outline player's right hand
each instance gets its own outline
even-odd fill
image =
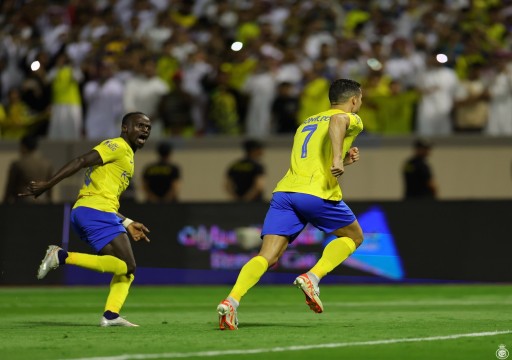
[[[44,181],[31,181],[27,187],[26,186],[26,191],[23,193],[19,193],[18,195],[19,197],[34,196],[34,198],[36,198],[42,194],[50,188],[48,182]]]
[[[134,221],[127,228],[127,230],[130,235],[134,241],[146,240],[144,241],[149,242],[150,242],[150,240],[145,233],[149,233],[149,229],[144,225],[141,223]]]

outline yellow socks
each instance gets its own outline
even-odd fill
[[[347,237],[342,237],[334,240],[329,243],[324,249],[322,256],[312,269],[310,271],[320,279],[322,278],[340,264],[352,254],[355,250],[356,246],[353,240]]]
[[[260,256],[256,256],[247,262],[242,268],[240,272],[236,282],[229,296],[236,300],[238,303],[240,300],[247,292],[251,288],[257,283],[263,274],[267,271],[268,267],[268,262],[264,257]]]
[[[112,273],[116,275],[125,275],[127,272],[127,266],[125,262],[113,256],[107,255],[94,255],[72,252],[68,252],[68,256],[65,261],[66,264],[73,265],[100,272]]]
[[[68,252],[68,256],[65,260],[65,264],[73,265],[104,273],[112,273],[114,275],[110,284],[110,290],[105,307],[105,311],[110,311],[118,315],[128,295],[130,286],[134,279],[134,274],[127,275],[127,264],[122,260],[113,256],[107,255],[94,255],[72,252]]]
[[[130,286],[134,279],[134,274],[127,275],[114,275],[110,284],[110,290],[105,307],[105,311],[110,311],[119,314],[122,307],[128,295]]]
[[[355,250],[356,246],[353,240],[347,237],[342,237],[331,241],[324,249],[322,256],[316,264],[310,271],[320,279],[322,278],[352,254]],[[268,262],[263,256],[256,256],[246,263],[242,268],[235,284],[228,297],[232,298],[238,303],[245,294],[258,282],[261,277],[268,269]]]

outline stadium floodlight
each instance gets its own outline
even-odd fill
[[[240,51],[242,49],[243,45],[243,43],[238,41],[234,42],[233,42],[231,46],[231,50],[236,51]]]
[[[436,59],[439,63],[443,64],[447,62],[448,60],[448,59],[447,55],[443,54],[438,54],[436,55]]]
[[[382,69],[382,65],[380,61],[375,58],[371,58],[367,60],[367,63],[370,68],[375,71],[378,71]]]
[[[40,62],[38,61],[33,61],[31,64],[31,69],[32,71],[36,71],[39,70],[40,66]]]

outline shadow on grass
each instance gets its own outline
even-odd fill
[[[308,328],[313,327],[310,325],[304,324],[300,324],[278,323],[249,323],[243,322],[243,323],[239,325],[239,329],[250,328],[258,328],[258,327],[262,328],[266,327],[285,328]],[[219,330],[218,326],[216,329]]]
[[[19,324],[23,327],[58,327],[56,326],[63,327],[92,327],[99,328],[101,327],[97,324],[88,324],[80,323],[52,321],[31,321],[27,322],[20,322]]]

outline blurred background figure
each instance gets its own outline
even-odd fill
[[[69,58],[65,53],[61,53],[57,58],[56,65],[48,74],[47,79],[51,82],[52,94],[51,111],[48,135],[49,139],[74,140],[79,140],[82,136],[83,125],[82,100],[79,84],[83,78],[83,74],[79,67],[72,66]]]
[[[378,124],[380,133],[387,135],[407,135],[413,132],[414,111],[419,97],[418,93],[414,88],[408,89],[404,89],[402,84],[396,80],[392,80],[389,85],[390,94],[383,96],[375,96],[373,100],[378,110],[379,118]]]
[[[156,74],[156,61],[150,56],[145,56],[142,60],[140,66],[136,69],[137,73],[134,77],[127,81],[124,93],[124,107],[126,112],[137,111],[141,111],[149,116],[152,120],[152,135],[156,137],[162,137],[164,125],[159,117],[159,105],[163,96],[169,93],[169,85]]]
[[[13,203],[17,202],[32,203],[46,203],[51,201],[51,190],[36,199],[32,197],[18,197],[18,194],[26,191],[26,188],[31,180],[47,180],[51,178],[53,170],[50,162],[37,151],[38,145],[38,139],[33,136],[26,136],[21,139],[19,148],[20,152],[20,159],[13,162],[10,166],[8,174],[8,178],[5,190],[4,203]]]
[[[211,73],[213,69],[212,65],[208,62],[206,54],[202,50],[198,50],[188,55],[188,60],[183,63],[182,72],[182,88],[189,96],[192,100],[191,112],[191,116],[196,134],[202,134],[205,129],[205,116],[208,99],[202,83],[204,77]]]
[[[169,92],[162,97],[158,106],[159,116],[163,123],[165,136],[185,136],[191,132],[192,124],[191,110],[192,104],[192,98],[181,88],[181,72],[176,72],[173,77],[173,83],[174,85]]]
[[[495,71],[489,85],[490,104],[489,105],[489,120],[487,124],[486,133],[495,136],[512,136],[512,53],[497,53],[494,57],[494,67]]]
[[[277,87],[277,95],[274,100],[272,105],[273,125],[278,134],[289,133],[294,133],[297,127],[297,115],[299,107],[299,97],[294,92],[293,84],[289,82],[282,82]]]
[[[453,108],[455,95],[458,84],[458,78],[456,72],[452,69],[447,67],[438,61],[436,57],[437,52],[428,53],[426,62],[427,66],[424,72],[419,75],[418,87],[422,95],[419,103],[417,117],[417,133],[421,136],[448,135],[452,133],[452,120],[451,115]]]
[[[0,119],[0,138],[6,139],[19,140],[23,137],[31,133],[34,126],[38,120],[38,117],[32,114],[28,106],[22,99],[18,88],[11,88],[8,92],[7,100],[4,108],[0,103],[1,110]]]
[[[145,196],[147,202],[156,203],[168,203],[178,201],[181,176],[181,172],[180,167],[170,161],[173,152],[173,148],[171,144],[167,142],[162,142],[157,145],[158,161],[147,166],[143,173],[143,189]]]
[[[299,101],[299,109],[297,115],[297,126],[304,121],[310,116],[330,107],[330,103],[327,95],[329,90],[330,82],[323,74],[325,66],[319,62],[315,62],[312,70],[305,72],[304,81],[304,86]]]
[[[456,92],[454,107],[454,131],[461,133],[480,133],[487,126],[489,111],[489,93],[481,75],[482,69],[482,64],[477,63],[468,65],[468,77],[459,81]]]
[[[244,141],[243,148],[245,153],[244,157],[236,161],[228,167],[226,178],[226,190],[231,199],[237,201],[244,201],[248,202],[255,201],[262,201],[265,182],[265,169],[261,162],[264,151],[264,145],[259,141],[253,139]]]
[[[405,187],[404,199],[433,199],[437,197],[437,188],[431,168],[427,160],[431,150],[431,143],[423,139],[417,139],[414,144],[414,155],[405,162],[403,169],[403,175]]]
[[[382,101],[378,99],[387,99],[392,97],[391,93],[392,85],[391,87],[392,79],[381,70],[372,70],[361,84],[365,90],[364,95],[364,105],[358,112],[359,116],[364,120],[364,132],[370,134],[375,134],[380,132],[384,125],[386,113],[382,109]]]
[[[236,94],[229,86],[228,80],[228,75],[220,70],[215,78],[209,84],[209,88],[208,117],[208,128],[210,132],[222,134],[236,135],[240,134],[241,124],[238,109],[238,99]]]
[[[121,127],[121,120],[124,113],[123,101],[124,87],[121,81],[114,76],[115,72],[115,66],[112,62],[103,61],[96,66],[97,74],[96,78],[87,82],[84,87],[84,100],[87,106],[85,121],[86,139],[93,139],[114,138],[119,136],[119,130]]]
[[[242,90],[248,97],[248,105],[245,123],[246,125],[246,135],[250,137],[262,138],[271,134],[271,120],[272,104],[274,99],[275,87],[275,80],[270,59],[261,59],[254,73],[247,78]]]
[[[29,132],[31,135],[42,136],[46,136],[48,132],[51,100],[51,88],[46,79],[47,76],[48,64],[50,60],[47,53],[34,51],[34,59],[33,68],[27,72],[26,76],[20,88],[21,99],[27,106],[30,113],[37,121],[32,126]]]

